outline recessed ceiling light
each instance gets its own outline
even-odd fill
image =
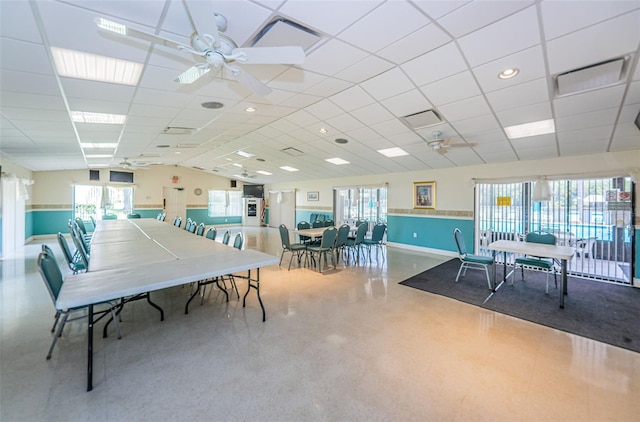
[[[83,142],[85,143],[80,143],[81,148],[88,149],[103,149],[116,148],[118,144],[116,143],[93,143]]]
[[[263,175],[272,175],[272,173],[266,171],[258,170],[255,172]]]
[[[236,154],[246,158],[250,158],[255,156],[255,154],[252,154],[241,150],[237,150],[239,151],[236,151]]]
[[[400,148],[396,147],[392,147],[394,148],[380,149],[382,150],[376,150],[381,154],[391,158],[394,157],[404,156],[409,155],[409,153]]]
[[[515,68],[508,68],[499,73],[498,76],[501,79],[508,79],[514,77],[519,73],[519,69]]]
[[[247,107],[246,109],[245,107],[245,112],[249,113],[253,113],[253,112],[257,111],[257,109],[253,107]]]
[[[125,115],[110,114],[102,113],[97,113],[77,111],[71,111],[72,119],[74,122],[81,123],[111,124],[124,124],[126,119]]]
[[[340,158],[329,158],[324,160],[335,165],[340,165],[349,164],[350,162]]]
[[[553,133],[555,132],[555,127],[553,118],[548,120],[546,120],[517,125],[506,127],[504,129],[509,139],[515,139]]]
[[[326,134],[327,133],[327,129],[323,128],[321,128],[317,131],[322,134]]]
[[[238,167],[242,168],[243,167],[242,164],[238,163],[232,163],[232,165]]]
[[[288,166],[281,166],[280,169],[291,172],[299,171],[298,169]]]
[[[209,109],[218,109],[223,107],[223,104],[219,102],[211,101],[209,102],[204,102],[200,105],[203,107]]]
[[[53,57],[57,72],[60,76],[111,83],[134,86],[138,84],[144,66],[140,63],[123,60],[55,47],[51,47]]]

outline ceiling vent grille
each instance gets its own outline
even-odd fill
[[[296,46],[300,46],[306,51],[321,39],[318,33],[289,20],[280,17],[267,24],[248,44],[254,47]]]
[[[162,133],[165,134],[179,134],[177,135],[191,134],[196,130],[195,128],[179,127],[165,127],[165,128]]]
[[[629,56],[609,60],[577,69],[572,70],[556,75],[557,96],[579,93],[611,85],[619,82],[624,79],[628,68]]]
[[[282,152],[283,152],[294,157],[298,157],[303,155],[304,153],[301,151],[297,149],[292,147],[289,147],[282,150]]]
[[[400,118],[409,128],[413,129],[417,129],[438,124],[442,123],[442,120],[438,114],[435,110],[426,110],[420,112],[405,116]]]

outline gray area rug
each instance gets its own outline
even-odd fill
[[[640,353],[640,289],[574,277],[568,277],[568,294],[565,298],[565,309],[559,309],[559,289],[555,288],[552,275],[550,279],[549,295],[545,295],[545,282],[546,274],[536,271],[525,271],[525,283],[521,282],[519,270],[514,285],[504,284],[492,295],[488,288],[485,273],[478,270],[468,270],[465,277],[461,277],[458,283],[454,281],[461,261],[453,259],[404,281],[399,284],[447,297],[484,308],[582,336]],[[503,273],[502,265],[497,265],[497,279],[502,279]]]

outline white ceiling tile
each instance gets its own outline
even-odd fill
[[[389,137],[404,133],[408,131],[407,127],[396,119],[378,123],[374,125],[370,125],[370,128],[381,135],[385,137]]]
[[[490,92],[544,77],[546,76],[546,71],[542,49],[539,45],[493,61],[477,67],[473,68],[473,72],[477,79],[480,86],[484,92]],[[515,68],[520,71],[515,77],[508,79],[499,79],[498,74],[503,71],[511,68]]]
[[[626,94],[625,101],[625,105],[636,104],[640,103],[640,81],[635,81],[637,82],[632,82],[629,86],[628,92]]]
[[[104,101],[121,102],[131,102],[135,92],[135,87],[77,79],[69,78],[60,78],[66,95],[70,98],[93,98],[97,97]]]
[[[362,50],[339,40],[333,39],[324,44],[308,54],[301,68],[329,76],[332,76],[365,58],[369,54]],[[337,60],[338,56],[341,59]]]
[[[10,91],[36,94],[51,95],[59,95],[60,91],[56,79],[53,75],[48,75],[37,73],[29,73],[11,70],[3,70],[0,76],[0,84],[3,90]]]
[[[547,82],[545,78],[536,80],[494,91],[487,94],[487,99],[492,108],[497,112],[510,109],[522,107],[539,103],[549,100]]]
[[[557,118],[555,122],[556,132],[564,132],[600,126],[613,125],[618,115],[618,107],[581,114]]]
[[[378,103],[374,103],[369,105],[352,111],[351,114],[365,124],[369,125],[388,120],[394,118],[394,115]]]
[[[438,107],[438,109],[445,118],[450,121],[456,121],[463,120],[490,113],[491,111],[485,100],[482,96],[476,96]]]
[[[38,27],[31,11],[30,3],[22,1],[2,1],[2,13],[0,13],[0,34],[4,37],[23,40],[35,43],[42,43],[42,41]]]
[[[471,0],[453,1],[455,0],[415,0],[414,2],[418,8],[419,8],[429,15],[433,19],[437,19],[450,13],[460,7],[466,4],[470,3]]]
[[[317,84],[326,79],[326,76],[321,75],[310,72],[306,72],[298,68],[290,68],[275,79],[269,83],[270,88],[279,89],[297,92],[298,91],[303,91]]]
[[[420,88],[426,96],[434,105],[438,106],[474,96],[480,95],[481,93],[475,80],[470,71],[466,71],[421,87]]]
[[[493,24],[478,30],[459,39],[461,49],[472,67],[500,58],[531,47],[540,43],[540,38],[536,8],[533,6],[512,15]]]
[[[377,55],[397,64],[401,64],[427,52],[435,49],[451,41],[453,39],[441,29],[435,25],[429,24],[386,47],[377,52]]]
[[[637,50],[640,39],[640,10],[590,27],[553,40],[547,43],[547,52],[550,72],[554,74],[579,68],[617,57]]]
[[[315,85],[305,90],[305,93],[312,95],[319,99],[317,96],[325,97],[333,95],[338,93],[354,85],[353,83],[345,81],[340,79],[332,78],[326,78]]]
[[[591,91],[586,93],[558,98],[553,100],[556,116],[560,117],[567,116],[599,110],[602,110],[615,107],[620,107],[625,88],[623,85]]]
[[[554,158],[558,157],[557,147],[553,147],[545,148],[534,148],[518,151],[518,155],[521,160],[533,160]]]
[[[543,120],[547,120],[553,118],[551,107],[549,102],[543,102],[541,103],[495,112],[503,128],[504,127]]]
[[[425,85],[468,69],[462,56],[454,43],[450,43],[435,50],[414,59],[406,63],[401,66],[407,75],[419,86]]]
[[[519,155],[524,151],[528,150],[543,149],[551,150],[552,149],[557,152],[557,142],[555,134],[547,134],[543,135],[514,139],[510,140],[510,142],[516,150]]]
[[[411,80],[397,67],[390,70],[368,80],[359,85],[378,101],[397,95],[415,88]]]
[[[13,107],[26,108],[37,110],[41,109],[52,110],[66,110],[65,104],[60,96],[52,95],[33,94],[29,93],[7,91],[3,90],[0,94],[2,100],[0,103],[1,106],[9,105]]]
[[[371,55],[366,57],[362,60],[335,75],[338,78],[356,83],[360,83],[393,67],[393,64],[376,56]]]
[[[49,75],[53,75],[53,69],[46,50],[44,46],[40,44],[36,44],[7,38],[0,38],[0,68],[10,70]]]
[[[279,11],[285,15],[290,17],[299,23],[306,25],[331,35],[335,35],[346,28],[354,22],[358,20],[382,2],[382,0],[370,1],[369,0],[352,2],[348,2],[333,0],[318,2],[309,2],[289,1],[282,6]]]
[[[495,118],[491,113],[486,115],[480,116],[465,120],[457,121],[451,121],[450,123],[457,132],[462,135],[471,134],[478,132],[483,132],[489,130],[499,130],[501,129]]]
[[[400,117],[431,109],[433,107],[419,90],[412,90],[396,96],[388,98],[380,102],[383,106],[396,116]]]
[[[363,126],[363,123],[348,114],[344,114],[328,119],[327,122],[328,124],[342,132],[345,132],[359,128]]]
[[[353,87],[330,97],[331,101],[346,111],[350,111],[373,103],[375,100],[359,86],[353,86]]]
[[[480,144],[489,143],[493,143],[507,140],[506,136],[502,130],[490,130],[482,132],[477,132],[472,134],[468,134],[464,136],[465,141],[469,143],[475,143]]]
[[[558,132],[557,137],[562,151],[563,146],[573,144],[594,143],[598,142],[602,144],[603,151],[605,151],[610,140],[613,130],[613,125],[609,125],[605,126],[593,127],[566,132]]]
[[[532,4],[532,0],[520,1],[494,1],[490,2],[484,1],[476,1],[468,3],[439,19],[438,23],[454,36],[459,37],[469,33],[499,20],[507,16]]]
[[[560,148],[560,155],[565,156],[572,155],[570,156],[580,155],[601,153],[606,152],[607,148],[606,144],[599,142],[587,142],[579,144],[577,143],[561,145]]]
[[[341,108],[332,102],[327,99],[324,99],[312,105],[307,107],[305,110],[314,116],[321,120],[325,120],[332,117],[336,116],[344,112]]]

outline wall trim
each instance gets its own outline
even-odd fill
[[[399,215],[397,216],[406,215],[418,216],[441,217],[445,217],[464,218],[473,219],[474,216],[473,211],[451,210],[438,210],[416,209],[391,209],[386,210],[389,215]]]
[[[333,212],[333,207],[331,206],[306,206],[296,205],[296,211],[299,210],[305,210],[322,211]]]

